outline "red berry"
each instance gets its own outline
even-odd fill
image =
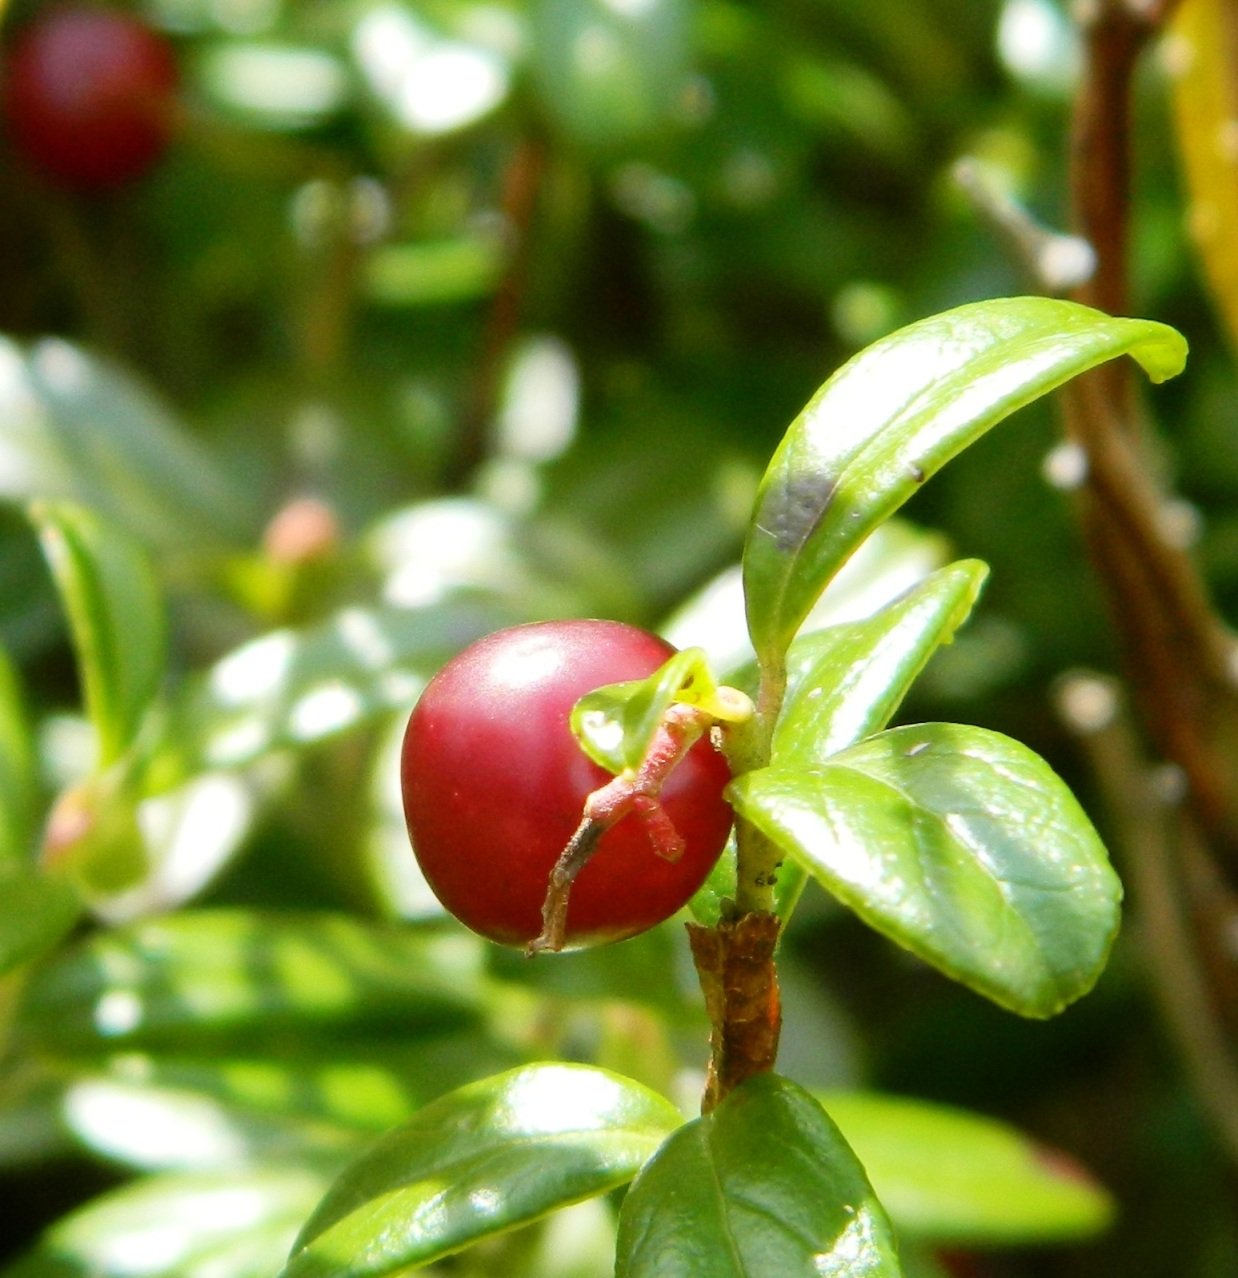
[[[164,152],[169,136],[177,70],[171,46],[163,37],[132,16],[103,9],[64,6],[39,17],[21,31],[7,59],[2,88],[4,113],[13,144],[31,163],[65,186],[86,190],[97,190],[124,184],[148,170]]]
[[[490,634],[458,654],[428,684],[409,721],[401,754],[404,807],[413,848],[428,882],[443,905],[471,929],[502,944],[523,945],[538,935],[550,871],[580,822],[585,798],[612,777],[586,757],[569,728],[569,713],[580,696],[602,685],[645,677],[662,665],[675,650],[653,634],[616,622],[571,619],[520,626]],[[648,929],[678,911],[701,885],[725,843],[733,815],[722,794],[730,778],[724,758],[702,737],[672,771],[661,792],[661,803],[686,845],[682,857],[673,863],[655,853],[643,823],[630,814],[608,830],[572,887],[567,917],[567,949],[618,941]]]

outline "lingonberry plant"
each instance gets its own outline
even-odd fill
[[[967,306],[907,327],[862,352],[830,379],[790,428],[761,482],[743,555],[743,585],[753,664],[728,674],[740,693],[722,687],[698,650],[669,655],[645,638],[625,669],[571,623],[501,634],[470,650],[431,685],[410,726],[404,762],[411,830],[431,880],[463,920],[508,942],[528,939],[545,889],[548,921],[556,916],[556,853],[572,854],[574,822],[588,828],[594,796],[607,793],[562,732],[568,702],[581,749],[616,778],[623,801],[610,839],[629,827],[622,864],[606,864],[622,935],[668,912],[660,865],[637,779],[666,754],[664,733],[682,721],[714,725],[730,767],[736,837],[692,901],[691,943],[712,1028],[712,1055],[701,1116],[685,1123],[673,1104],[631,1079],[580,1064],[522,1066],[439,1098],[381,1140],[343,1173],[300,1233],[283,1278],[396,1274],[634,1178],[619,1216],[616,1272],[624,1278],[828,1274],[891,1278],[901,1272],[893,1229],[860,1164],[821,1102],[775,1069],[780,1017],[775,948],[807,880],[813,879],[878,931],[993,1002],[1026,1017],[1051,1017],[1096,982],[1117,927],[1120,887],[1095,832],[1062,781],[1030,750],[988,729],[936,723],[887,727],[911,681],[968,616],[987,570],[973,560],[947,565],[866,620],[814,630],[805,626],[820,595],[857,546],[944,464],[1011,412],[1088,368],[1128,353],[1158,382],[1181,369],[1186,345],[1172,329],[1047,299],[1025,298]],[[679,767],[706,767],[706,835],[680,888],[698,876],[720,841],[719,773],[699,741]],[[558,936],[548,925],[544,949],[572,938],[577,904],[587,933],[606,931],[604,900],[586,896],[587,862]],[[697,841],[695,798],[687,812],[671,807],[676,767],[656,764],[668,815],[691,850]],[[533,637],[542,645],[549,673],[504,666]],[[580,664],[569,685],[558,673],[566,648]],[[545,837],[536,829],[542,796],[548,795]]]
[[[130,14],[101,8],[58,6],[32,20],[17,36],[4,61],[0,91],[6,131],[25,158],[59,184],[86,192],[125,185],[148,171],[161,158],[170,136],[178,67],[167,39]]]

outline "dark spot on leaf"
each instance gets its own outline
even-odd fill
[[[822,471],[805,468],[795,470],[784,482],[767,493],[758,514],[758,525],[772,536],[779,551],[790,552],[797,550],[809,540],[832,502],[836,488],[836,480]]]
[[[918,484],[923,483],[927,477],[924,470],[918,463],[911,463],[909,467],[909,472],[913,480]]]

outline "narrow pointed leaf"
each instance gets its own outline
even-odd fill
[[[744,553],[745,597],[750,636],[762,664],[777,664],[826,584],[868,534],[897,509],[938,469],[1006,416],[1087,369],[1123,354],[1131,354],[1155,382],[1179,373],[1187,354],[1185,340],[1169,327],[1148,321],[1113,318],[1071,302],[1029,296],[970,304],[908,326],[862,351],[830,378],[789,428],[761,482]]]
[[[165,624],[159,591],[150,562],[142,547],[130,535],[89,509],[66,502],[37,502],[31,512],[69,621],[89,715],[99,741],[99,767],[106,768],[128,748],[159,687],[164,668]]]
[[[1112,1220],[1114,1205],[1108,1193],[1078,1164],[1061,1152],[1041,1145],[1008,1124],[976,1113],[906,1097],[856,1092],[824,1094],[820,1099],[859,1158],[900,1233],[942,1246],[1022,1245],[1067,1242],[1096,1235]]]
[[[621,1212],[617,1248],[616,1278],[821,1278],[897,1278],[900,1272],[892,1230],[858,1160],[819,1103],[799,1086],[775,1075],[765,1075],[746,1082],[713,1112],[680,1128],[668,1139],[630,1188]]]
[[[729,792],[736,809],[800,861],[815,878],[877,930],[996,1003],[1027,1016],[1050,1017],[1092,987],[1103,968],[1119,919],[1120,885],[1095,830],[1063,782],[1031,750],[1008,738],[980,728],[932,724],[893,729],[861,742],[810,770],[769,767],[738,778]]]
[[[962,561],[944,567],[869,618],[808,634],[791,646],[788,665],[788,692],[773,740],[772,763],[779,767],[809,767],[885,726],[934,651],[950,639],[969,614],[987,574],[987,566],[977,561]]]
[[[528,1066],[468,1086],[427,1105],[404,1126],[388,1134],[342,1174],[303,1229],[281,1278],[368,1278],[401,1273],[574,1202],[605,1192],[628,1181],[682,1118],[668,1101],[631,1080],[592,1067],[558,1064]]]

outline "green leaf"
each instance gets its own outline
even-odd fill
[[[28,855],[33,835],[36,782],[33,745],[23,705],[17,675],[4,648],[0,646],[0,873],[9,864],[20,864]]]
[[[855,1092],[826,1094],[820,1098],[862,1163],[899,1232],[933,1244],[958,1246],[1013,1245],[1068,1242],[1093,1236],[1108,1226],[1113,1214],[1113,1200],[1080,1166],[1061,1152],[1041,1146],[1009,1125],[978,1114],[909,1098]]]
[[[1172,328],[1148,321],[1115,319],[1071,302],[1029,296],[971,304],[915,323],[881,340],[855,356],[826,382],[790,427],[761,481],[744,553],[745,596],[750,635],[762,664],[776,666],[822,590],[865,537],[904,503],[938,469],[1006,416],[1085,370],[1122,354],[1131,354],[1155,382],[1176,375],[1185,363],[1186,343]]]
[[[713,1112],[682,1127],[671,1136],[639,1175],[623,1203],[618,1232],[616,1278],[766,1278],[775,1274],[782,1278],[895,1278],[900,1273],[892,1231],[859,1162],[818,1102],[800,1087],[775,1075],[764,1075],[742,1085]]]
[[[462,1088],[426,1106],[408,1124],[386,1135],[340,1177],[304,1228],[281,1278],[357,1278],[400,1273],[569,1204],[605,1192],[627,1182],[681,1118],[671,1103],[636,1083],[606,1071],[580,1065],[543,1064],[524,1067]]]
[[[91,510],[66,502],[38,502],[30,511],[69,621],[89,716],[99,739],[99,769],[112,765],[129,747],[158,690],[164,669],[165,623],[158,587],[146,553],[133,538]]]
[[[275,750],[301,748],[361,725],[392,709],[411,709],[423,685],[445,660],[476,638],[514,619],[508,611],[474,601],[457,600],[419,609],[345,609],[326,622],[306,628],[275,630],[234,650],[188,688],[171,708],[146,784],[152,790],[165,789],[203,770],[244,766]]]
[[[26,350],[8,339],[0,341],[0,500],[68,499],[92,508],[160,549],[200,550],[204,539],[250,528],[251,514],[237,496],[237,488],[216,466],[212,458],[143,385],[59,338],[40,341]]]
[[[282,1261],[298,1225],[322,1191],[323,1177],[305,1168],[272,1166],[223,1172],[167,1174],[143,1179],[101,1196],[53,1224],[31,1252],[3,1272],[3,1278],[208,1278],[212,1275],[234,1278],[269,1278]]]
[[[863,741],[811,769],[769,768],[751,772],[733,782],[728,794],[739,812],[800,861],[829,890],[877,930],[996,1003],[1026,1016],[1049,1017],[1089,990],[1101,972],[1118,925],[1121,888],[1094,829],[1064,783],[1031,750],[1006,737],[980,728],[930,724],[896,728]]]
[[[945,566],[869,618],[826,628],[796,640],[789,652],[787,693],[772,743],[771,763],[777,767],[809,768],[885,726],[936,648],[951,640],[972,609],[989,570],[974,559]]]
[[[70,931],[81,913],[81,904],[72,887],[61,877],[45,873],[31,866],[15,866],[0,872],[0,974],[49,951]]]
[[[433,936],[329,914],[264,913],[239,910],[201,910],[142,922],[94,937],[39,970],[27,986],[20,1025],[35,1045],[47,1051],[98,1053],[105,1050],[171,1048],[181,1053],[260,1046],[266,1052],[365,1032],[410,1033],[426,1028],[456,1026],[476,1019],[480,997],[480,950],[473,938],[458,934]]]
[[[588,693],[573,706],[569,724],[587,754],[598,764],[615,774],[640,766],[668,708],[674,703],[702,706],[719,718],[735,718],[735,709],[718,697],[718,685],[702,649],[692,648],[676,653],[648,678],[609,685]]]

